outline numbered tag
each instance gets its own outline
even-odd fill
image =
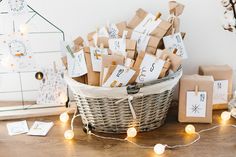
[[[105,27],[101,27],[103,28],[99,29],[98,33],[98,37],[105,37],[109,38],[109,34],[106,28]]]
[[[116,25],[114,24],[109,24],[108,28],[109,38],[112,39],[117,39],[119,36],[119,31]]]
[[[221,80],[217,81],[214,81],[214,85],[213,100],[213,104],[223,104],[228,102],[228,80]]]
[[[67,53],[68,71],[69,75],[71,77],[79,77],[84,75],[87,74],[87,67],[85,59],[84,52],[85,51],[81,50],[78,52],[73,54],[74,56],[73,58],[71,55],[71,54]]]
[[[124,56],[126,56],[127,55],[126,50],[126,40],[121,38],[117,39],[109,39],[109,47],[112,52],[118,52],[122,54]]]
[[[126,86],[133,76],[134,76],[135,72],[135,71],[127,67],[121,65],[117,65],[117,66],[111,75],[108,79],[103,85],[103,87],[112,87],[110,88],[117,87],[121,87]]]
[[[151,81],[158,79],[158,78],[165,63],[165,61],[158,59],[154,56],[149,54],[145,54],[145,55],[140,66],[140,71],[139,75],[136,80],[137,83],[143,83]]]
[[[101,72],[102,66],[101,57],[103,54],[108,55],[108,50],[106,49],[97,48],[93,47],[90,47],[91,58],[93,71],[97,72]]]
[[[186,117],[206,117],[206,111],[207,93],[205,92],[198,92],[197,94],[194,92],[190,91],[188,92],[187,92],[186,109]]]
[[[185,48],[185,47],[182,37],[180,33],[175,33],[177,34],[167,36],[166,35],[163,39],[165,47],[166,48],[170,51],[172,52],[175,49],[177,49],[177,55],[181,56],[183,59],[187,59],[188,58],[186,49]]]
[[[139,33],[134,31],[131,36],[131,40],[133,40],[137,41],[137,51],[139,52],[146,51],[147,46],[150,38],[150,36]]]
[[[143,20],[134,30],[136,32],[142,33],[143,34],[148,35],[152,32],[153,32],[154,29],[158,27],[159,24],[160,26],[161,20],[159,19],[155,20],[156,18],[155,16],[149,13]]]

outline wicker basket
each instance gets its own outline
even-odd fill
[[[65,78],[66,81],[73,93],[84,125],[89,125],[92,130],[97,132],[112,133],[125,133],[129,127],[133,126],[140,132],[153,130],[159,127],[164,123],[171,101],[172,101],[174,89],[182,75],[182,69],[180,69],[176,72],[171,74],[167,77],[147,83],[138,85],[118,88],[110,88],[96,87],[83,84],[75,81],[67,76]]]

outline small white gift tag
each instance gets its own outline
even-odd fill
[[[102,67],[101,63],[102,65],[101,58],[102,54],[108,55],[108,50],[106,49],[98,48],[94,47],[90,47],[91,58],[93,71],[97,72],[101,72]]]
[[[185,46],[182,38],[181,33],[177,33],[172,35],[167,36],[166,35],[163,39],[165,47],[166,48],[170,51],[173,52],[174,49],[177,49],[177,53],[176,54],[180,56],[184,59],[187,59],[188,58],[186,48],[185,50]]]
[[[35,121],[33,125],[30,129],[28,133],[27,134],[27,135],[38,136],[46,136],[50,129],[53,127],[54,123],[52,122],[45,122]]]
[[[147,47],[150,37],[150,36],[137,32],[134,31],[131,36],[131,40],[133,40],[137,41],[137,51],[140,52],[145,51]]]
[[[120,39],[109,39],[108,44],[109,42],[109,47],[112,52],[118,52],[122,54],[124,56],[126,56],[126,40],[122,38],[118,38]]]
[[[142,33],[143,34],[148,35],[161,23],[161,19],[157,19],[156,21],[156,16],[153,16],[155,15],[149,13],[143,20],[134,30],[136,32]]]
[[[70,77],[79,77],[84,75],[87,74],[87,67],[85,59],[84,52],[83,50],[78,51],[80,52],[74,53],[73,52],[74,57],[71,56],[71,54],[67,53],[68,70],[68,73]]]
[[[127,67],[121,65],[117,65],[115,69],[111,75],[108,79],[103,85],[103,87],[111,87],[111,88],[115,87],[119,87],[126,86],[133,76],[134,76],[135,72],[135,71]]]
[[[145,55],[140,66],[140,71],[139,75],[136,80],[137,83],[143,83],[151,81],[158,79],[159,76],[165,63],[166,62],[160,59],[156,59],[158,58],[154,56],[149,54],[145,54]]]
[[[228,80],[217,80],[219,81],[214,81],[214,85],[213,98],[213,104],[223,104],[228,102]]]
[[[119,31],[116,25],[114,24],[108,24],[108,30],[109,38],[112,39],[117,39],[119,36]]]
[[[123,64],[127,67],[133,67],[135,61],[133,59],[127,58],[125,60],[125,64]]]
[[[187,92],[186,109],[186,117],[206,117],[206,107],[207,93],[203,91],[200,91],[196,93],[195,91],[189,91]]]
[[[7,122],[7,126],[8,132],[10,136],[22,134],[27,133],[29,131],[28,128],[27,122],[25,120],[23,121],[8,123]]]
[[[107,27],[103,27],[99,29],[98,32],[98,37],[105,37],[109,38],[109,34],[106,28]]]

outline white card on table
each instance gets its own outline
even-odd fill
[[[102,66],[101,56],[104,54],[104,55],[108,55],[108,51],[107,49],[103,49],[94,47],[90,47],[91,59],[93,71],[97,72],[101,72]]]
[[[156,19],[156,15],[155,17],[154,15],[149,13],[150,14],[147,14],[145,18],[143,20],[134,30],[136,32],[143,33],[141,34],[149,35],[161,22],[161,20],[160,19],[154,20]]]
[[[27,134],[27,135],[40,136],[46,136],[47,134],[54,124],[53,122],[45,122],[35,121],[33,125],[30,129],[28,133]]]
[[[68,70],[69,76],[72,77],[77,77],[82,76],[86,74],[87,74],[87,67],[85,59],[84,52],[83,50],[78,51],[80,52],[73,53],[74,57],[69,53],[67,53]]]
[[[116,25],[114,24],[109,24],[108,28],[109,38],[111,39],[115,39],[119,37],[119,31]]]
[[[98,33],[98,37],[105,37],[109,38],[109,34],[106,28],[105,27],[101,27],[103,28],[99,29]]]
[[[167,36],[166,35],[163,39],[165,47],[166,48],[170,51],[172,52],[175,49],[177,49],[177,55],[181,56],[183,59],[187,59],[188,58],[186,48],[185,50],[185,46],[182,38],[181,33],[175,33],[177,34]]]
[[[228,102],[228,80],[217,80],[219,81],[214,81],[213,99],[213,104],[223,104]]]
[[[139,52],[146,51],[147,46],[150,38],[150,36],[137,32],[134,31],[131,36],[131,40],[133,40],[137,41],[137,51]]]
[[[27,122],[25,120],[23,121],[8,123],[7,122],[7,126],[8,132],[10,136],[22,134],[27,133],[29,131],[28,128]]]
[[[127,55],[126,50],[126,39],[120,38],[118,39],[109,39],[108,44],[109,42],[109,47],[112,52],[118,52],[122,54],[124,56],[126,56]]]
[[[206,111],[207,105],[206,107],[207,93],[205,92],[201,92],[199,91],[196,95],[195,91],[189,91],[187,92],[186,109],[186,117],[206,117]]]
[[[140,71],[139,75],[136,80],[137,83],[143,83],[151,81],[158,79],[159,76],[162,70],[165,63],[166,62],[154,56],[149,54],[145,54],[145,55],[140,66]]]
[[[108,79],[103,85],[103,87],[119,87],[126,86],[133,76],[134,76],[135,72],[135,71],[127,67],[121,65],[117,65],[115,69],[111,75]]]

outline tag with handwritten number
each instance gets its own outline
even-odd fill
[[[109,47],[112,52],[118,52],[122,54],[124,56],[126,56],[127,55],[126,50],[126,40],[122,38],[118,38],[120,39],[109,39]]]
[[[193,91],[189,91],[187,92],[186,109],[186,117],[206,117],[206,108],[207,106],[206,107],[207,97],[207,93],[202,91],[197,93],[197,94]]]
[[[131,40],[133,40],[137,41],[137,51],[140,52],[145,51],[147,47],[150,37],[150,36],[137,32],[134,31],[131,36]]]
[[[219,81],[214,81],[214,85],[213,100],[213,104],[224,104],[228,102],[228,80],[217,80]]]
[[[116,25],[114,24],[110,24],[108,27],[109,38],[112,39],[117,39],[119,36],[119,31]]]
[[[97,48],[93,47],[90,47],[91,58],[93,71],[97,72],[101,72],[102,68],[102,67],[101,63],[102,64],[101,60],[102,54],[108,55],[108,50],[106,49]]]
[[[187,59],[188,58],[186,49],[185,48],[185,47],[182,37],[180,33],[175,33],[177,34],[167,36],[166,35],[163,39],[165,47],[166,48],[170,51],[172,52],[175,49],[177,49],[177,55],[181,56],[183,59]]]

